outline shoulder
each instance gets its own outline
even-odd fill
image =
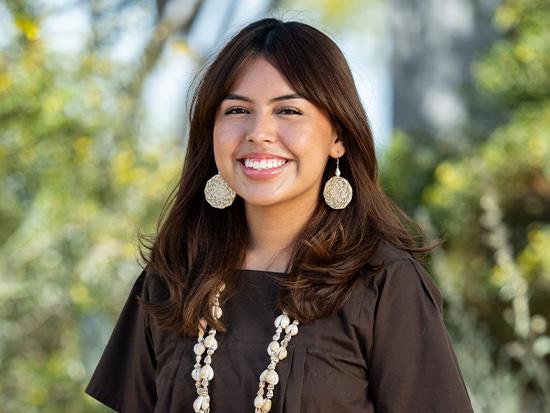
[[[367,345],[366,356],[370,384],[377,411],[410,411],[410,406],[415,406],[415,411],[459,412],[472,412],[471,405],[443,318],[441,294],[426,269],[408,253],[387,244],[380,246],[378,254],[383,260],[384,268],[378,274],[365,277],[368,282],[367,293],[360,319],[364,341]]]
[[[382,240],[372,257],[372,264],[382,264],[382,269],[379,273],[368,275],[365,280],[370,298],[370,302],[378,302],[382,300],[399,306],[414,305],[428,305],[442,315],[443,302],[441,294],[433,279],[424,266],[409,253],[400,249],[386,240]]]
[[[170,295],[168,285],[159,275],[152,272],[145,268],[141,273],[136,281],[134,288],[137,294],[141,296],[146,301],[152,304],[159,304],[169,299]]]
[[[378,243],[377,247],[369,260],[373,264],[381,264],[386,265],[391,263],[395,261],[404,260],[414,257],[406,251],[402,250],[385,239],[381,239]]]
[[[359,322],[368,344],[367,359],[371,360],[375,342],[380,342],[393,337],[390,341],[406,341],[417,335],[419,331],[421,335],[433,329],[439,331],[439,326],[443,325],[443,300],[440,292],[427,270],[410,254],[385,241],[373,257],[383,267],[379,272],[367,274],[363,277],[364,293],[361,306]]]

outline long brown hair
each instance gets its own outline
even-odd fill
[[[169,297],[160,303],[142,303],[156,318],[162,327],[187,335],[195,335],[201,317],[218,330],[225,331],[225,325],[213,318],[209,310],[216,289],[222,280],[227,285],[222,297],[229,297],[236,284],[235,271],[243,265],[249,238],[243,200],[239,196],[231,207],[221,210],[213,209],[204,199],[203,189],[207,180],[217,172],[213,150],[213,130],[216,111],[238,75],[253,58],[261,56],[279,70],[297,93],[328,113],[334,126],[346,149],[346,155],[341,158],[340,167],[343,176],[349,180],[354,190],[353,200],[344,210],[333,210],[320,200],[311,218],[295,239],[286,275],[280,278],[279,305],[302,322],[332,314],[340,308],[360,275],[380,271],[382,267],[371,264],[369,260],[382,239],[419,257],[434,247],[420,246],[421,240],[419,227],[385,195],[378,182],[378,168],[371,129],[356,89],[351,72],[341,51],[331,39],[316,29],[303,23],[269,18],[249,24],[230,40],[209,65],[196,90],[191,106],[188,145],[181,178],[161,212],[156,235],[152,237],[140,236],[140,252],[149,272],[160,278],[167,287]],[[323,184],[334,170],[334,162],[329,162],[324,172]]]

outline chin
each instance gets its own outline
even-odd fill
[[[261,207],[267,207],[278,204],[280,202],[270,200],[262,199],[244,199],[245,205]]]
[[[271,193],[270,195],[262,196],[254,195],[256,196],[241,196],[246,204],[251,206],[266,207],[276,205],[285,201],[278,197],[273,197]]]

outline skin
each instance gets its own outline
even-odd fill
[[[288,260],[287,250],[296,235],[312,215],[321,192],[322,174],[330,156],[334,158],[344,155],[345,149],[326,113],[307,100],[297,95],[280,72],[264,59],[259,57],[252,61],[243,71],[218,109],[216,115],[213,136],[215,162],[221,174],[232,189],[244,199],[247,221],[251,238],[244,268],[249,269],[277,271],[284,272]],[[263,155],[268,153],[288,160],[287,164],[273,176],[258,178],[248,174],[241,161],[244,156],[253,153]]]

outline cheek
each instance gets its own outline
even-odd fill
[[[312,145],[315,139],[315,133],[311,130],[312,128],[305,125],[284,125],[278,128],[278,133],[280,138],[285,147],[294,155],[298,157],[301,156],[308,151],[312,149]]]
[[[307,124],[299,127],[290,128],[281,135],[284,139],[285,145],[297,158],[321,160],[326,159],[329,155],[332,137],[330,128],[320,127],[314,124]]]
[[[215,140],[224,141],[224,142],[231,141],[235,141],[240,139],[243,133],[243,126],[236,122],[217,122],[214,126],[213,134]]]
[[[223,169],[224,161],[226,157],[227,148],[222,139],[221,139],[216,135],[214,135],[213,142],[213,147],[215,163],[216,163],[218,170],[222,170]]]
[[[214,152],[215,158],[217,163],[224,161],[226,157],[230,155],[236,147],[238,143],[237,135],[233,129],[223,124],[215,124],[213,132],[213,142]]]

